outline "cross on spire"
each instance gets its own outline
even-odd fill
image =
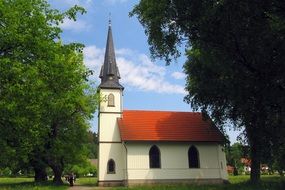
[[[109,13],[109,26],[111,26],[111,13]]]

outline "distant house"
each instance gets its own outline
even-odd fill
[[[261,173],[264,174],[269,174],[270,172],[269,168],[267,164],[261,164]]]
[[[127,110],[123,110],[123,93],[124,87],[119,83],[120,75],[116,62],[111,27],[111,25],[109,25],[104,64],[102,66],[100,74],[101,82],[99,86],[100,93],[108,100],[100,102],[98,118],[99,127],[99,142],[98,181],[100,186],[123,185],[158,183],[222,183],[228,179],[225,154],[223,147],[225,137],[211,121],[203,119],[202,113],[165,111]]]
[[[251,172],[251,159],[245,158],[241,158],[241,162],[243,165],[243,169],[245,174],[247,174]]]
[[[234,174],[234,167],[229,165],[227,165],[227,170],[228,174],[234,175],[232,174]]]
[[[251,171],[251,159],[245,158],[241,158],[241,162],[243,165],[243,171],[245,174],[249,174]],[[260,170],[262,174],[268,174],[269,172],[269,168],[267,164],[261,164],[260,166]]]

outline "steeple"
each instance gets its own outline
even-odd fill
[[[102,65],[100,73],[101,83],[99,86],[101,88],[117,89],[121,89],[125,88],[119,83],[120,76],[118,68],[116,62],[114,46],[113,41],[111,25],[111,20],[109,19],[108,33],[106,47],[105,53],[104,64]]]

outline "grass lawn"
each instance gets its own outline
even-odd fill
[[[0,181],[0,190],[64,190],[68,189],[68,187],[67,185],[59,186],[54,186],[50,181],[43,183],[35,183],[33,182],[33,178],[11,178],[13,177],[7,178],[2,178],[1,176]]]
[[[260,185],[255,186],[248,183],[249,176],[230,176],[229,180],[231,184],[217,185],[166,185],[144,186],[139,186],[127,188],[128,187],[120,187],[112,188],[112,190],[124,190],[128,189],[133,190],[285,190],[285,179],[281,180],[279,176],[262,176],[262,181]],[[50,181],[46,183],[34,183],[32,178],[0,178],[0,190],[67,190],[69,186],[67,184],[62,186],[54,186]],[[97,179],[92,177],[84,177],[76,179],[76,185],[89,186],[89,187],[96,186]]]
[[[231,184],[211,185],[166,185],[144,186],[140,186],[128,188],[124,187],[115,188],[112,190],[124,190],[128,189],[135,190],[285,190],[285,179],[281,180],[279,176],[262,176],[262,181],[260,185],[252,185],[248,183],[249,177],[250,176],[230,176],[229,180]]]
[[[81,178],[77,178],[75,183],[76,185],[89,186],[97,186],[97,178],[93,177],[79,177]]]

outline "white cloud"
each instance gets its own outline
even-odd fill
[[[83,49],[84,58],[84,63],[87,67],[93,71],[93,75],[90,77],[92,81],[93,80],[98,80],[99,73],[104,60],[104,49],[97,48],[96,46],[88,46]]]
[[[160,66],[152,62],[148,56],[144,54],[140,54],[136,52],[129,49],[116,49],[116,58],[119,69],[121,76],[121,81],[124,86],[130,88],[134,88],[143,91],[149,91],[158,93],[177,94],[186,94],[183,86],[170,83],[166,79],[166,69],[164,66]],[[89,68],[94,71],[94,75],[90,78],[97,81],[98,79],[99,73],[104,60],[104,49],[98,48],[95,46],[87,46],[84,50],[85,65]]]
[[[178,80],[181,79],[185,79],[186,77],[186,75],[184,73],[180,72],[173,72],[171,75],[173,78]]]
[[[116,49],[116,52],[115,52],[117,56],[126,56],[126,55],[130,56],[133,52],[132,50],[126,48],[122,48],[120,49]]]
[[[62,21],[64,22],[60,24],[60,27],[64,30],[69,30],[75,32],[79,32],[89,30],[91,28],[91,24],[90,26],[86,21],[79,19],[78,19],[75,21],[71,20],[67,18],[66,18]]]

